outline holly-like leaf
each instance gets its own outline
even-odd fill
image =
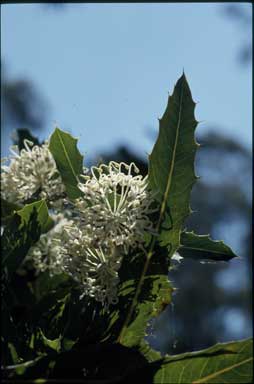
[[[172,288],[168,279],[167,275],[157,275],[151,276],[145,276],[142,289],[140,293],[138,305],[136,307],[133,317],[128,325],[124,334],[121,338],[121,344],[125,346],[131,347],[139,345],[143,339],[147,334],[148,321],[152,318],[158,316],[165,308],[170,302],[172,293]],[[123,288],[120,292],[120,296],[124,294]],[[131,287],[127,285],[127,290]],[[136,285],[132,285],[133,289]]]
[[[166,356],[161,362],[161,366],[154,376],[153,383],[167,384],[180,383],[188,384],[227,383],[249,383],[253,382],[253,339],[245,340],[227,343],[223,343],[217,344],[207,349],[201,351],[181,354],[173,356]]]
[[[79,179],[79,175],[82,174],[83,161],[83,157],[80,153],[77,147],[77,140],[73,136],[68,133],[56,128],[50,138],[49,148],[54,158],[59,172],[60,172],[63,182],[65,185],[67,194],[70,199],[74,199],[81,196],[81,192],[77,186]]]
[[[2,252],[3,252],[2,263],[3,268],[7,268],[9,274],[14,273],[25,257],[30,247],[38,241],[41,233],[46,231],[52,226],[52,220],[48,214],[47,206],[44,200],[43,200],[27,205],[16,212],[6,226],[2,236],[2,245],[3,243]]]
[[[171,298],[173,289],[168,278],[168,260],[166,256],[158,252],[155,257],[147,263],[145,257],[140,253],[127,259],[126,257],[119,272],[120,282],[118,295],[119,303],[113,307],[108,315],[109,323],[106,333],[112,342],[118,341],[123,345],[127,347],[132,347],[140,345],[147,334],[148,323],[150,319],[159,315],[171,301]],[[144,274],[144,263],[147,267]]]
[[[160,352],[153,349],[144,338],[140,343],[139,346],[139,350],[149,363],[155,362],[156,361],[158,362],[162,357],[161,353]]]
[[[169,98],[167,107],[163,116],[159,121],[159,134],[149,159],[149,185],[160,205],[160,213],[157,228],[160,234],[158,240],[162,246],[167,246],[171,257],[180,245],[180,232],[184,221],[191,211],[189,205],[191,190],[194,183],[197,178],[194,171],[194,161],[196,150],[198,146],[194,137],[194,132],[198,123],[195,119],[194,112],[195,105],[184,73],[181,78],[178,80],[173,93]]]
[[[39,201],[26,205],[21,209],[17,211],[16,210],[16,214],[20,216],[22,220],[21,225],[25,224],[27,225],[30,219],[31,215],[34,210],[36,210],[37,214],[37,219],[40,226],[41,232],[44,233],[51,229],[53,227],[54,223],[53,219],[49,216],[48,211],[47,205],[44,199]]]
[[[222,241],[215,241],[210,238],[209,235],[198,235],[193,232],[181,232],[181,246],[178,250],[178,253],[183,257],[187,258],[191,258],[199,260],[205,260],[207,259],[215,261],[228,261],[233,258],[238,256],[231,250],[231,248]]]
[[[180,244],[180,235],[183,223],[190,210],[189,204],[191,188],[196,179],[194,168],[194,159],[197,146],[194,136],[194,132],[197,125],[194,115],[194,107],[195,107],[187,81],[184,74],[176,84],[173,95],[169,97],[168,105],[160,123],[158,138],[149,159],[149,185],[159,205],[159,215],[155,229],[159,235],[152,238],[146,254],[142,259],[143,264],[139,269],[139,275],[135,282],[131,277],[125,281],[120,291],[120,296],[124,297],[124,302],[127,303],[126,295],[130,302],[126,317],[117,340],[122,344],[128,346],[137,345],[143,338],[149,318],[154,314],[154,307],[162,308],[170,302],[172,289],[167,278],[168,267],[164,268],[159,274],[153,272],[153,266],[158,256],[155,250],[157,243],[168,248],[170,257],[177,250]],[[127,289],[128,295],[124,293]]]
[[[156,248],[158,242],[163,246],[167,246],[170,257],[177,250],[180,244],[180,233],[185,218],[190,212],[189,204],[191,188],[196,178],[194,170],[194,159],[197,146],[194,136],[194,131],[197,125],[194,115],[194,108],[195,104],[192,99],[190,90],[184,74],[176,84],[173,94],[169,99],[167,108],[160,122],[159,135],[149,159],[149,185],[159,204],[159,217],[155,228],[159,235],[152,238],[146,254],[142,259],[142,266],[138,267],[139,274],[135,282],[131,277],[125,281],[126,286],[122,286],[123,291],[120,290],[120,296],[124,297],[124,303],[128,302],[126,295],[130,301],[126,317],[117,340],[124,345],[129,346],[137,345],[143,338],[149,318],[153,315],[154,307],[162,308],[170,302],[172,289],[167,278],[168,267],[155,274],[152,267],[156,263],[158,255]],[[127,290],[129,295],[123,294]],[[118,316],[122,315],[120,310]]]

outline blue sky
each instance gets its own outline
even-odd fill
[[[1,37],[2,57],[7,68],[10,78],[24,77],[31,79],[51,106],[51,110],[47,118],[47,127],[41,134],[41,138],[48,137],[56,124],[80,138],[79,149],[89,157],[103,151],[112,149],[122,142],[143,156],[152,149],[153,141],[148,132],[158,129],[158,119],[162,114],[166,105],[168,93],[172,93],[174,85],[184,70],[192,90],[194,100],[199,102],[196,108],[196,118],[204,122],[197,128],[200,133],[206,132],[210,127],[217,126],[221,131],[235,138],[250,148],[251,142],[251,67],[240,67],[236,60],[237,53],[243,41],[243,33],[239,26],[226,17],[223,11],[225,4],[219,3],[118,4],[102,4],[70,4],[59,10],[48,9],[45,5],[35,4],[16,4],[2,5],[1,16]],[[251,11],[251,5],[246,3],[241,5]]]

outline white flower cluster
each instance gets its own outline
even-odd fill
[[[145,232],[152,232],[152,224],[147,215],[152,212],[151,207],[152,199],[147,189],[147,177],[143,178],[140,174],[133,177],[132,172],[138,173],[139,171],[134,163],[130,164],[111,162],[107,165],[103,164],[98,167],[91,167],[91,177],[85,176],[85,183],[79,183],[79,187],[84,196],[76,200],[74,204],[76,230],[69,231],[70,239],[64,251],[69,261],[66,269],[74,278],[82,284],[85,293],[103,303],[106,307],[117,302],[117,285],[119,280],[118,273],[124,255],[128,253],[130,247],[138,247],[143,245]]]
[[[88,228],[93,234],[94,241],[98,244],[102,244],[108,248],[121,246],[126,254],[130,247],[139,246],[144,240],[144,233],[147,231],[152,231],[152,224],[147,215],[153,211],[150,208],[152,200],[147,190],[147,177],[144,178],[140,175],[133,176],[132,172],[138,173],[139,171],[133,162],[129,165],[122,163],[118,163],[111,161],[108,166],[103,164],[99,167],[92,167],[91,171],[92,175],[84,184],[79,183],[79,187],[84,194],[84,196],[76,201],[76,207],[80,214],[81,223],[79,224],[84,228]]]
[[[145,233],[153,231],[152,223],[147,216],[152,212],[151,208],[152,198],[147,187],[147,177],[143,178],[134,163],[130,164],[111,162],[107,165],[103,164],[98,167],[92,167],[90,176],[84,176],[84,182],[77,184],[83,194],[73,202],[64,201],[71,208],[60,214],[55,215],[55,225],[48,233],[41,235],[40,239],[29,251],[26,260],[32,260],[37,270],[42,272],[48,270],[51,275],[66,273],[79,283],[82,290],[82,295],[87,295],[102,303],[106,307],[117,302],[117,287],[119,280],[118,272],[124,256],[129,252],[130,248],[142,247]],[[58,171],[53,157],[49,150],[47,143],[39,147],[26,140],[24,144],[26,148],[19,151],[13,151],[14,156],[11,160],[9,166],[3,166],[1,175],[2,183],[1,197],[11,202],[24,202],[32,198],[45,198],[51,203],[59,197],[65,189]]]
[[[56,224],[48,233],[41,235],[39,240],[29,251],[26,260],[32,260],[36,269],[41,272],[48,270],[51,276],[62,273],[66,273],[74,279],[79,284],[82,291],[82,296],[87,295],[102,303],[106,307],[117,302],[117,285],[119,281],[118,272],[121,264],[122,256],[118,253],[117,249],[95,248],[91,245],[92,241],[91,234],[81,230],[73,220],[66,219],[62,214],[55,216]]]
[[[34,145],[30,140],[24,140],[24,148],[20,152],[16,146],[12,147],[11,150],[13,156],[5,160],[10,162],[9,165],[1,165],[1,197],[9,202],[22,204],[32,198],[45,198],[51,203],[59,198],[63,193],[65,189],[60,176],[57,170],[56,164],[46,142],[43,146]]]
[[[62,243],[68,242],[69,236],[66,232],[67,228],[72,226],[72,222],[64,217],[63,214],[51,215],[55,223],[54,227],[46,233],[41,235],[39,241],[35,245],[30,248],[25,260],[32,260],[34,265],[37,271],[43,272],[48,270],[51,276],[64,272],[64,266],[66,262],[63,256],[62,247]]]

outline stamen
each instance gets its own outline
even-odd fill
[[[50,203],[56,207],[59,205],[60,196],[64,193],[65,189],[58,171],[53,157],[49,150],[48,145],[45,144],[40,147],[38,146],[33,146],[33,144],[30,140],[24,139],[24,147],[19,153],[18,146],[12,146],[9,151],[15,156],[10,158],[10,162],[8,166],[2,167],[1,180],[1,194],[3,198],[11,202],[25,204],[28,200],[36,198],[46,198]]]

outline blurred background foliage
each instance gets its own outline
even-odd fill
[[[240,4],[227,4],[223,10],[225,14],[229,19],[233,21],[239,25],[244,35],[244,41],[243,45],[239,47],[239,50],[237,54],[237,58],[240,64],[246,65],[250,65],[251,61],[252,46],[251,37],[251,31],[252,21],[251,14],[244,9]]]
[[[252,332],[252,315],[251,298],[252,294],[251,267],[252,254],[251,243],[251,154],[245,147],[223,134],[223,127],[217,127],[217,133],[211,128],[212,132],[202,136],[197,133],[197,140],[201,145],[196,158],[196,174],[202,177],[193,188],[191,208],[195,211],[186,222],[186,228],[201,234],[210,234],[213,239],[224,239],[241,258],[227,263],[204,263],[185,259],[170,272],[170,278],[177,290],[172,305],[168,306],[162,314],[150,324],[148,338],[152,346],[159,349],[163,352],[178,353],[207,347],[219,341],[226,341],[248,337]],[[11,134],[14,143],[20,144],[26,136],[36,142],[36,135],[45,128],[45,117],[49,110],[50,106],[30,79],[17,78],[13,79],[8,77],[8,70],[2,58],[1,75],[1,129],[3,147],[6,136]],[[250,36],[251,18],[238,6],[228,4],[222,9],[226,16],[233,22],[237,23],[246,37],[245,42],[239,49],[237,59],[243,68],[251,63],[251,45]],[[102,161],[106,162],[110,160],[129,162],[134,161],[143,175],[147,173],[147,160],[123,144],[112,152],[103,153],[86,166]],[[151,138],[154,142],[157,134],[154,127]],[[52,9],[61,9],[61,5],[53,5]]]

